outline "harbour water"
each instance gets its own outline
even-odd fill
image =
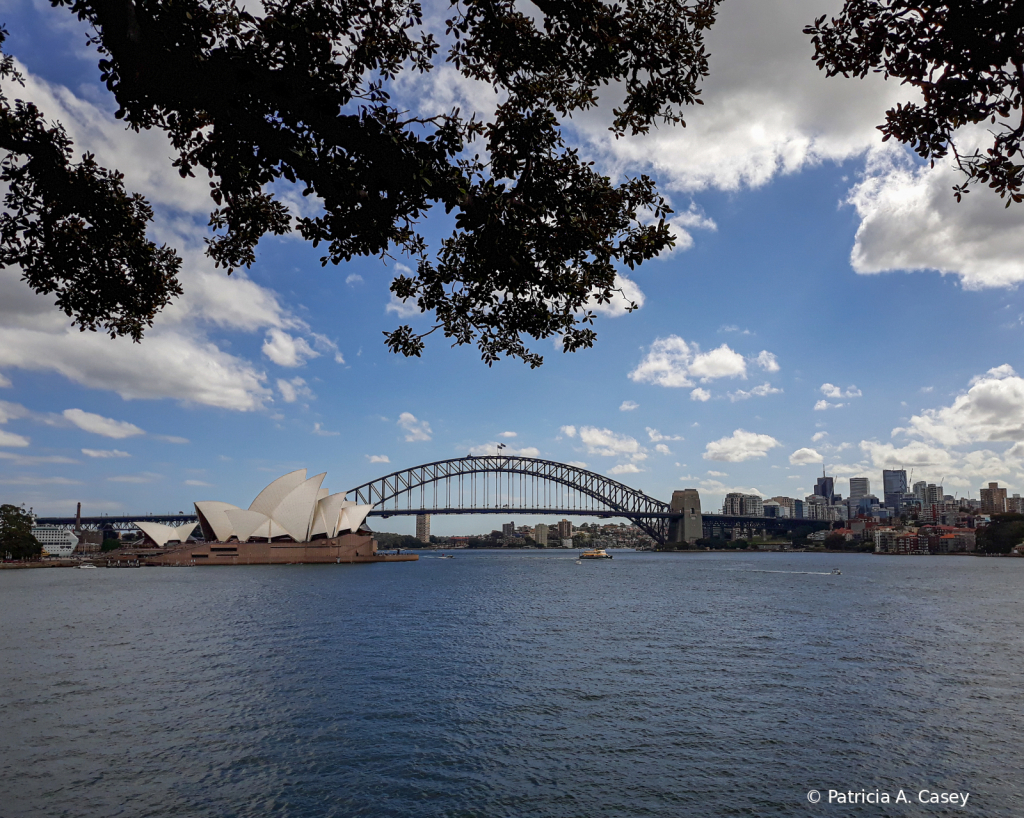
[[[575,564],[575,551],[460,552],[450,561],[426,553],[417,564],[0,572],[0,817],[75,816],[310,816],[561,816],[1022,815],[1021,746],[1024,724],[1024,560],[793,554],[660,554],[613,551],[614,559]],[[827,804],[829,790],[905,793],[911,803],[884,806]],[[917,803],[921,790],[971,793],[964,809]],[[822,803],[807,802],[811,789],[822,792]]]

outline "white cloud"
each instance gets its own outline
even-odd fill
[[[659,432],[659,430],[649,427],[645,427],[650,441],[655,443],[663,441],[681,441],[685,439],[683,436],[675,435],[665,435]]]
[[[46,464],[78,464],[81,462],[71,458],[60,456],[33,456],[9,452],[0,451],[0,460],[5,460],[13,465],[24,466],[32,466]]]
[[[79,428],[87,432],[115,439],[121,439],[145,434],[144,430],[126,421],[119,421],[96,414],[87,412],[76,408],[63,411],[63,417]]]
[[[192,479],[184,480],[184,485],[196,487],[213,487],[213,484],[199,480]]]
[[[574,438],[577,434],[577,430],[575,426],[571,425],[564,425],[560,427],[560,432],[566,436],[570,438]]]
[[[12,386],[12,382],[0,372],[0,388],[6,388]]]
[[[6,477],[0,478],[0,484],[7,485],[82,485],[81,481],[74,480],[63,477],[41,477],[27,475],[15,477]]]
[[[517,433],[513,431],[505,431],[498,434],[499,437],[506,438],[513,438],[517,437]]]
[[[769,450],[775,447],[782,446],[780,442],[768,435],[748,432],[738,428],[731,436],[707,443],[703,459],[730,462],[741,462],[751,459],[766,456]]]
[[[158,434],[154,434],[150,437],[165,442],[175,444],[189,444],[190,440],[184,437]]]
[[[626,474],[633,474],[640,473],[643,471],[631,462],[626,464],[619,464],[607,470],[609,474],[617,475]]]
[[[100,458],[104,459],[113,458],[123,458],[132,456],[128,453],[117,449],[107,450],[102,450],[86,448],[81,448],[82,453],[92,458]]]
[[[848,198],[861,219],[850,261],[857,273],[870,274],[901,270],[932,270],[959,276],[963,287],[970,290],[994,287],[1010,287],[1024,280],[1024,214],[1019,207],[1004,208],[1004,202],[980,184],[958,204],[950,189],[964,180],[949,159],[937,161],[934,167],[917,165],[898,150],[873,151],[864,179],[852,189]],[[977,141],[973,134],[960,133],[959,148],[969,150]]]
[[[849,386],[845,392],[839,387],[830,383],[824,383],[819,389],[826,397],[834,399],[859,397],[863,395],[860,389],[853,385]]]
[[[323,428],[322,423],[318,422],[315,422],[313,427],[312,434],[319,436],[339,436],[341,432],[335,431],[330,431]]]
[[[812,436],[812,442],[818,442],[820,441],[829,435],[829,433],[824,431],[819,431]]]
[[[638,442],[632,437],[615,433],[608,429],[604,429],[588,426],[584,426],[579,429],[580,438],[589,454],[611,457],[642,454],[642,450]]]
[[[73,381],[89,388],[113,391],[125,399],[174,399],[241,411],[253,410],[262,406],[270,393],[262,384],[266,376],[254,370],[248,362],[225,353],[212,344],[190,334],[151,330],[141,344],[134,344],[128,339],[110,339],[104,335],[63,328],[56,332],[0,326],[0,365],[40,371],[55,371]],[[0,285],[0,320],[7,320],[4,287]],[[0,271],[0,280],[7,271]]]
[[[495,441],[486,443],[469,448],[469,454],[477,456],[492,455],[498,454],[510,456],[515,456],[530,457],[534,458],[539,457],[540,453],[538,449],[534,447],[515,448],[506,445],[499,453],[498,447],[499,443]]]
[[[400,300],[392,291],[389,297],[389,302],[385,308],[385,313],[393,313],[400,318],[407,318],[423,314],[415,299]]]
[[[764,370],[770,372],[778,372],[780,369],[777,358],[774,354],[763,349],[755,359],[755,363]]]
[[[304,379],[299,376],[290,380],[278,379],[277,386],[281,394],[283,400],[287,403],[294,403],[300,398],[312,400],[315,396]]]
[[[608,317],[619,317],[628,313],[628,308],[631,303],[635,303],[638,308],[643,308],[645,301],[645,296],[636,283],[624,275],[617,273],[613,285],[614,293],[611,300],[603,304],[597,302],[596,296],[591,296],[585,304],[583,308]]]
[[[846,404],[840,403],[831,403],[823,399],[817,401],[813,407],[814,411],[825,411],[831,408],[841,408]]]
[[[692,390],[690,394],[690,398],[692,401],[707,402],[712,397],[710,392],[700,387],[697,387]]]
[[[271,328],[268,332],[261,351],[272,361],[279,366],[292,368],[304,365],[308,359],[318,357],[320,353],[313,349],[304,338],[293,336],[288,333],[276,328]]]
[[[666,455],[671,455],[672,453],[668,446],[662,443],[660,443],[655,446],[655,451],[661,454]]]
[[[754,387],[749,391],[739,390],[729,393],[730,401],[735,402],[739,400],[745,400],[754,397],[761,397],[775,394],[779,394],[784,391],[780,388],[772,387],[769,382],[765,382],[764,384]]]
[[[370,463],[390,463],[389,457],[386,455],[366,455]]]
[[[145,472],[140,474],[132,475],[111,476],[106,478],[108,482],[135,484],[148,484],[163,479],[162,475],[149,472]]]
[[[432,429],[427,421],[419,421],[415,416],[408,412],[402,412],[397,422],[398,426],[405,430],[405,438],[406,442],[428,441],[432,439]]]
[[[639,404],[634,401],[630,400],[626,400],[620,405],[619,410],[622,411],[632,411],[639,408]]]
[[[789,458],[790,465],[806,465],[814,463],[819,463],[823,462],[823,456],[813,449],[804,447],[794,451]]]
[[[692,387],[697,379],[703,382],[721,378],[746,377],[746,361],[743,356],[733,350],[725,344],[707,352],[701,352],[698,344],[689,344],[679,336],[671,335],[664,338],[656,338],[642,362],[628,375],[634,382],[651,383],[668,387]]]
[[[11,447],[27,447],[30,443],[30,439],[20,435],[2,430],[0,430],[0,446]]]
[[[723,478],[729,475],[726,473],[714,470],[709,470],[705,473],[712,477],[719,478]]]
[[[567,465],[573,466],[579,468],[587,468],[587,463],[580,461],[567,461]]]
[[[1007,364],[989,370],[985,375],[975,377],[967,391],[957,396],[950,406],[927,410],[911,418],[907,429],[894,429],[893,434],[904,432],[935,441],[946,446],[999,441],[1024,442],[1024,380]]]
[[[876,127],[894,100],[910,98],[907,88],[873,74],[862,80],[828,78],[811,61],[812,47],[801,28],[820,14],[839,12],[838,4],[823,5],[817,0],[740,0],[720,6],[717,22],[706,35],[711,70],[702,97],[707,104],[686,109],[686,128],[659,128],[644,136],[616,139],[607,132],[607,119],[599,111],[578,117],[592,141],[604,151],[606,166],[618,170],[632,164],[647,165],[664,184],[687,192],[710,187],[727,190],[762,186],[779,174],[792,173],[809,166],[846,159],[881,141]]]
[[[346,276],[345,283],[350,285],[357,283],[362,283],[364,280],[360,274],[353,273]]]

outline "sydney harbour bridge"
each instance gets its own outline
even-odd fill
[[[496,454],[455,458],[423,464],[394,472],[348,490],[347,499],[374,507],[369,516],[389,517],[398,515],[499,514],[578,516],[627,519],[651,536],[660,547],[684,542],[682,521],[687,511],[677,502],[669,504],[605,476],[577,466],[525,456]],[[732,516],[701,513],[697,497],[693,524],[704,537],[728,535],[779,532],[807,522],[799,519]],[[134,515],[70,518],[38,518],[37,524],[121,531],[134,529],[136,520],[175,524],[196,521],[195,514]]]

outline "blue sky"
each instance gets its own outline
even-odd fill
[[[980,188],[958,207],[949,192],[957,176],[942,164],[928,169],[877,137],[884,109],[908,92],[879,80],[827,80],[814,68],[801,26],[836,3],[731,1],[713,33],[706,105],[688,118],[689,128],[658,131],[648,139],[609,140],[597,113],[572,123],[574,140],[610,174],[651,172],[678,210],[679,250],[628,275],[643,307],[630,315],[601,315],[596,348],[567,357],[549,341],[536,342],[546,361],[538,371],[507,360],[487,369],[472,348],[451,349],[433,335],[422,359],[396,358],[384,348],[382,332],[406,321],[388,298],[393,269],[373,258],[321,269],[318,252],[294,238],[266,240],[251,271],[227,278],[201,255],[208,201],[203,185],[178,180],[159,134],[127,134],[115,120],[83,31],[66,11],[22,0],[11,0],[1,16],[29,86],[9,95],[30,97],[104,163],[124,170],[128,186],[147,195],[157,210],[155,234],[183,253],[185,294],[138,346],[68,329],[66,318],[18,281],[17,271],[0,271],[0,497],[46,514],[69,513],[80,499],[85,513],[186,511],[194,500],[217,499],[245,506],[268,481],[293,467],[329,472],[325,484],[335,492],[403,467],[484,450],[498,442],[540,457],[583,464],[667,501],[675,488],[699,487],[705,509],[716,509],[729,489],[804,497],[824,465],[845,495],[849,476],[866,475],[880,494],[881,468],[902,466],[954,494],[973,496],[991,479],[1024,493],[1024,362],[1022,208],[1007,211]],[[494,99],[442,69],[403,93],[427,110],[456,101],[485,111]],[[434,519],[437,533],[488,530],[500,520]],[[435,243],[447,227],[435,218],[423,230]],[[378,527],[408,531],[412,522],[392,518]]]

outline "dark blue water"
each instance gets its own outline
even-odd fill
[[[614,560],[576,565],[570,553],[533,552],[459,552],[457,559],[374,565],[0,572],[0,816],[556,816],[1023,815],[1021,736],[1024,723],[1024,560],[767,554],[664,555],[618,551]],[[923,788],[972,793],[967,807],[810,805],[807,790],[905,791],[913,803]]]

